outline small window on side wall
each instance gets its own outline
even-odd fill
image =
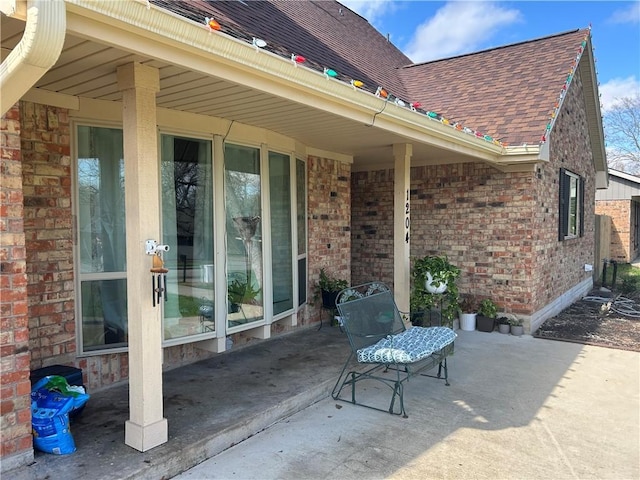
[[[559,184],[560,188],[559,197],[559,233],[558,240],[562,241],[573,238],[584,236],[584,179],[578,175],[565,169],[560,169],[560,173]]]

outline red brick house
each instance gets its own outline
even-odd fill
[[[605,215],[611,218],[610,259],[624,263],[629,263],[635,260],[640,253],[640,177],[609,168],[609,188],[596,192],[596,201],[595,214],[600,215]]]
[[[579,30],[459,57],[415,65],[362,18],[337,2],[263,2],[33,0],[3,3],[2,19],[0,216],[2,397],[2,470],[31,461],[29,370],[57,363],[82,367],[90,391],[129,379],[131,416],[125,427],[125,442],[142,452],[167,441],[167,421],[162,412],[162,372],[247,343],[319,322],[319,306],[311,302],[321,267],[356,283],[376,279],[392,284],[400,308],[408,310],[411,256],[445,254],[462,269],[461,291],[492,297],[503,312],[519,315],[531,330],[592,288],[592,280],[584,265],[593,263],[595,190],[607,186],[607,170],[590,31]]]

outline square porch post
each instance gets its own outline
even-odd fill
[[[412,144],[393,144],[394,168],[394,268],[394,297],[399,310],[409,312],[410,287],[410,169],[412,150]]]
[[[145,242],[148,238],[161,242],[160,219],[160,197],[156,111],[156,94],[159,90],[159,74],[157,69],[135,63],[120,66],[117,72],[118,84],[123,96],[123,118],[125,186],[128,326],[130,419],[125,423],[125,444],[143,452],[168,441],[168,422],[163,416],[162,362],[162,319],[160,306],[154,307],[152,301],[151,274],[152,258],[145,253]]]

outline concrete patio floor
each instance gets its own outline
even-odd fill
[[[450,386],[430,378],[415,377],[404,387],[408,419],[332,400],[328,395],[348,353],[347,339],[338,329],[325,326],[320,330],[310,329],[269,340],[164,374],[165,415],[169,423],[169,442],[142,454],[124,444],[124,423],[128,418],[128,396],[126,384],[95,393],[80,417],[71,425],[78,450],[69,456],[57,456],[36,452],[35,464],[7,473],[11,479],[157,479],[173,477],[195,479],[266,479],[481,478],[502,479],[583,478],[640,479],[640,353],[502,334],[458,331],[455,354],[449,361]],[[382,394],[376,385],[363,393],[374,398]]]

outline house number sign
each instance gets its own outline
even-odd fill
[[[405,228],[405,241],[408,245],[410,237],[410,210],[409,193],[409,189],[406,190],[405,214],[405,222],[404,220]]]

